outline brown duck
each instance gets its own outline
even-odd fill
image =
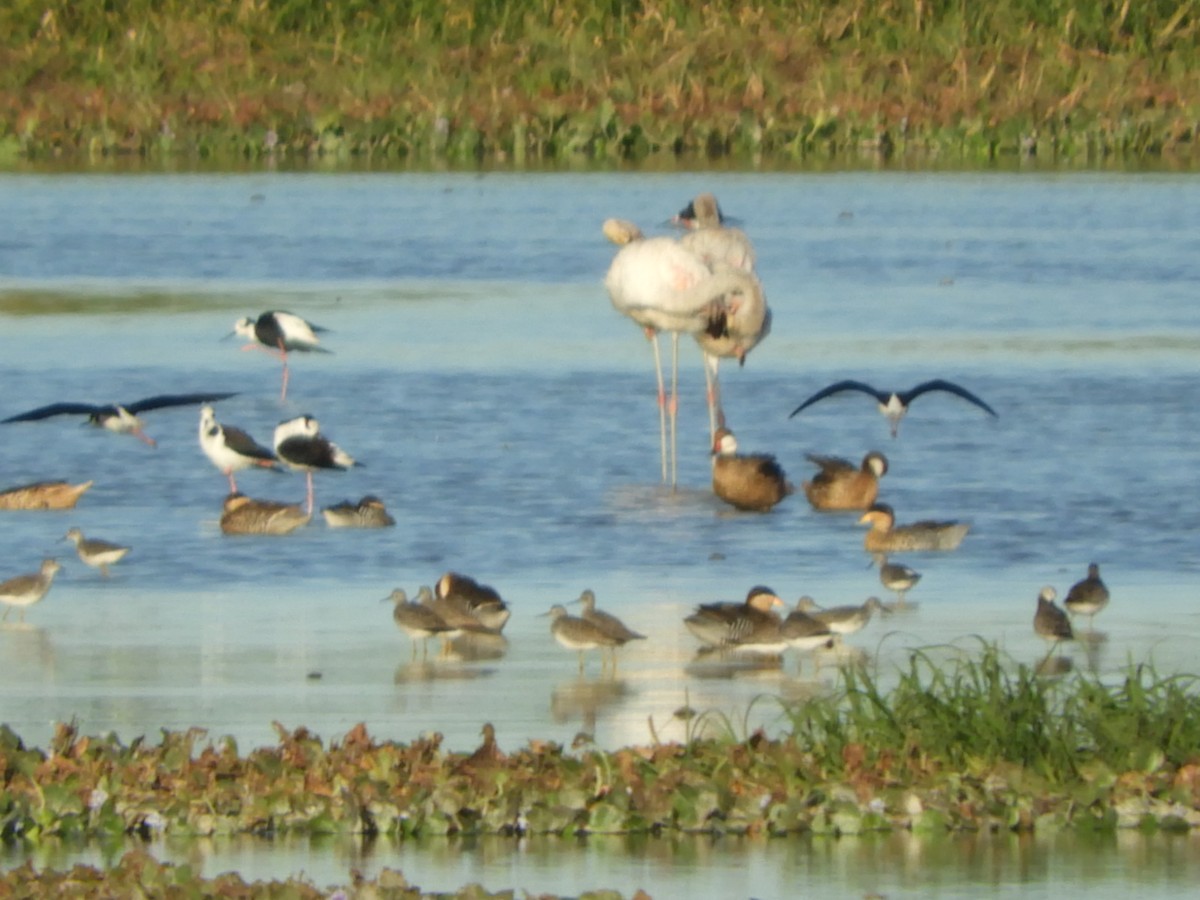
[[[814,509],[826,511],[865,510],[875,502],[879,489],[879,479],[888,472],[888,462],[883,453],[872,451],[865,455],[860,466],[856,466],[848,460],[838,457],[807,454],[806,458],[819,467],[820,471],[811,480],[801,483],[805,494]]]
[[[736,438],[729,429],[722,427],[716,430],[713,449],[713,491],[722,500],[741,510],[766,512],[795,490],[773,455],[765,454],[738,454]]]
[[[859,521],[872,526],[864,538],[864,547],[871,553],[884,553],[894,551],[947,551],[957,548],[969,530],[969,524],[953,521],[932,521],[926,520],[899,526],[895,525],[895,515],[891,506],[877,502],[867,510]]]
[[[789,644],[780,631],[781,619],[774,611],[774,607],[781,607],[785,604],[771,589],[763,586],[752,587],[743,603],[724,602],[700,605],[692,615],[684,619],[685,626],[706,645],[719,648],[742,648],[758,652],[779,653]]]
[[[1044,586],[1038,594],[1038,604],[1033,623],[1035,632],[1040,636],[1052,643],[1052,651],[1059,642],[1074,640],[1073,630],[1065,612],[1054,603],[1057,594],[1053,586]]]
[[[1090,628],[1094,615],[1107,606],[1110,598],[1109,591],[1100,576],[1098,563],[1092,563],[1088,566],[1086,578],[1074,584],[1069,590],[1064,602],[1067,611],[1073,615],[1088,615]]]
[[[288,504],[279,502],[253,499],[239,493],[233,493],[226,498],[220,522],[221,530],[227,534],[246,534],[279,535],[287,534],[307,524],[311,517],[303,511],[298,504]]]
[[[12,488],[0,492],[0,509],[11,510],[58,510],[74,508],[80,496],[88,490],[94,482],[90,480],[81,484],[73,485],[65,481],[44,481]]]

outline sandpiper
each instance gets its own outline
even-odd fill
[[[387,599],[394,604],[393,618],[397,626],[403,630],[412,640],[413,659],[416,658],[417,640],[422,642],[422,656],[427,657],[428,638],[445,634],[457,630],[445,622],[432,608],[422,602],[409,600],[404,589],[395,589]]]
[[[78,527],[72,527],[65,534],[63,540],[69,540],[74,544],[79,558],[87,565],[99,569],[103,576],[109,576],[108,566],[113,565],[125,557],[129,552],[131,548],[95,538],[86,538]]]
[[[1,619],[6,620],[13,606],[18,608],[20,620],[24,621],[25,608],[33,605],[42,600],[50,588],[56,574],[62,568],[54,558],[43,559],[39,573],[21,575],[0,583],[0,602],[7,607]]]
[[[278,459],[294,470],[306,472],[306,512],[311,515],[314,507],[313,472],[318,469],[331,469],[344,470],[359,464],[348,454],[321,434],[319,424],[313,416],[303,415],[282,422],[276,426],[274,433],[274,450]]]
[[[257,318],[245,317],[236,322],[230,336],[239,335],[253,342],[244,346],[242,350],[259,349],[279,355],[283,365],[281,402],[286,399],[289,376],[287,357],[288,352],[332,352],[319,346],[319,334],[327,330],[291,313],[283,311],[268,311],[260,314]]]
[[[877,597],[871,596],[861,605],[846,605],[829,608],[819,608],[811,597],[801,597],[796,608],[825,624],[834,634],[847,635],[855,633],[865,627],[874,612],[882,611],[882,605]]]
[[[802,651],[832,646],[834,638],[834,633],[830,626],[812,615],[812,598],[804,595],[784,620],[780,627],[781,634],[790,647]]]
[[[201,448],[210,461],[229,479],[230,493],[239,493],[233,473],[253,466],[273,468],[277,465],[274,451],[260,445],[246,432],[236,427],[224,425],[216,421],[214,407],[206,404],[200,408],[199,430],[198,435]]]
[[[863,540],[867,552],[878,553],[893,551],[948,551],[957,548],[970,528],[970,524],[953,521],[921,521],[896,527],[894,510],[887,504],[875,503],[864,513],[858,522],[872,525]]]
[[[1088,566],[1086,578],[1074,584],[1069,590],[1064,602],[1067,611],[1073,615],[1087,615],[1089,630],[1095,615],[1107,606],[1110,598],[1109,591],[1101,579],[1098,564],[1092,563]]]
[[[889,561],[888,557],[883,554],[876,554],[875,558],[880,568],[879,578],[882,585],[897,594],[896,608],[906,606],[906,595],[921,579],[921,574],[906,565]]]
[[[596,599],[594,592],[590,589],[585,589],[575,603],[581,604],[582,612],[582,618],[605,631],[619,642],[618,647],[634,640],[644,640],[646,636],[628,628],[618,617],[595,608]],[[614,672],[616,665],[616,646],[611,649],[611,662]]]

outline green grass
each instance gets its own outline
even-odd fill
[[[326,159],[336,164],[564,166],[735,160],[741,164],[814,165],[828,160],[891,157],[924,163],[985,163],[1030,152],[1068,165],[1161,160],[1193,165],[1200,100],[1196,77],[1200,11],[1195,1],[1008,0],[987,4],[942,0],[768,0],[764,4],[558,0],[452,0],[448,3],[282,0],[71,3],[64,0],[14,0],[0,8],[0,165],[33,160],[101,161],[115,157],[196,163]]]

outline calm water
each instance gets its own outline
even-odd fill
[[[1185,176],[617,175],[261,175],[245,176],[0,176],[0,418],[54,401],[125,402],[162,392],[238,391],[217,413],[267,443],[277,421],[307,411],[364,467],[316,477],[318,506],[377,493],[399,521],[394,530],[337,532],[319,523],[287,539],[222,537],[216,524],[227,483],[197,448],[195,409],[156,410],[145,417],[158,449],[59,419],[0,427],[0,488],[53,477],[97,482],[72,513],[0,513],[0,579],[35,569],[43,555],[58,554],[66,566],[46,601],[0,632],[3,719],[32,743],[44,744],[55,722],[75,718],[83,731],[133,736],[198,725],[248,746],[274,742],[273,720],[335,739],[361,720],[381,739],[441,730],[452,748],[471,749],[488,719],[507,748],[537,735],[567,742],[584,729],[605,747],[649,740],[648,716],[664,738],[680,734],[671,713],[684,703],[741,718],[759,695],[795,700],[837,683],[837,665],[762,671],[699,663],[680,619],[699,601],[741,598],[753,583],[837,605],[881,592],[853,516],[817,515],[795,496],[768,515],[732,514],[708,492],[707,420],[698,352],[681,346],[680,490],[660,489],[651,354],[637,329],[613,311],[600,283],[613,251],[598,230],[606,215],[631,217],[652,231],[698,190],[712,189],[755,241],[775,327],[744,367],[723,370],[726,412],[744,450],[774,452],[796,483],[812,473],[805,452],[858,457],[881,448],[892,463],[882,493],[901,519],[964,518],[974,526],[960,551],[905,559],[924,573],[910,613],[878,621],[847,643],[885,677],[916,646],[971,653],[977,634],[1030,663],[1045,652],[1030,628],[1038,588],[1050,582],[1062,592],[1097,560],[1114,595],[1092,643],[1068,653],[1076,667],[1110,675],[1132,660],[1192,672],[1200,622],[1200,517],[1193,476],[1200,381],[1200,181]],[[453,567],[496,586],[515,609],[502,657],[414,662],[382,599],[397,585],[412,591]],[[543,611],[587,588],[651,640],[625,652],[618,679],[577,678],[574,657],[551,643]],[[240,316],[285,307],[329,328],[330,355],[294,358],[288,403],[279,404],[279,364],[221,339]],[[817,388],[846,376],[897,389],[937,376],[966,384],[1001,414],[994,420],[946,395],[918,399],[895,441],[865,396],[828,399],[790,420],[787,413]],[[135,548],[107,580],[82,565],[59,539],[70,525]],[[259,472],[238,479],[251,496],[302,501],[303,477]],[[536,853],[503,851],[499,881],[542,889]],[[261,855],[262,875],[296,870],[293,855]],[[752,723],[781,729],[777,705],[757,703]],[[250,871],[242,856],[225,854],[213,863]],[[1036,883],[1076,878],[1051,866]],[[612,868],[589,848],[579,865]],[[1113,868],[1104,885],[1132,877]]]

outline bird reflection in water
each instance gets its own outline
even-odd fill
[[[594,732],[600,714],[618,705],[633,693],[624,679],[612,678],[603,678],[596,680],[585,680],[581,678],[556,685],[551,696],[551,716],[556,723],[564,724],[578,719],[583,730]]]

